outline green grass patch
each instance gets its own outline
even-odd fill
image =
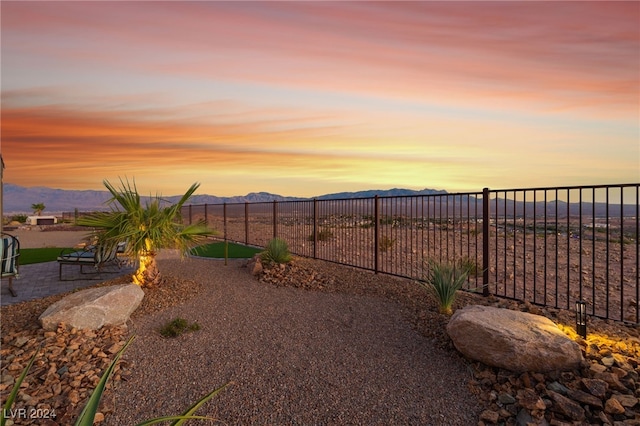
[[[191,254],[195,256],[215,258],[225,258],[225,252],[224,254],[225,242],[217,242],[196,247],[191,250]],[[228,245],[228,258],[251,258],[256,254],[262,252],[262,249],[247,246],[229,242]]]
[[[200,326],[196,322],[189,324],[187,320],[179,317],[177,317],[171,321],[167,322],[164,326],[160,328],[159,333],[164,337],[177,337],[183,333],[196,331],[200,329]]]
[[[46,262],[55,261],[63,249],[67,252],[74,251],[70,248],[67,249],[46,247],[48,248],[21,248],[20,250],[19,265],[25,265]]]

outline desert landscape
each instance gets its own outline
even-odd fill
[[[37,316],[63,294],[2,308],[2,379],[0,387],[3,400],[32,353],[40,348],[42,354],[21,392],[15,409],[32,407],[57,416],[46,423],[52,426],[69,424],[75,418],[108,362],[131,334],[137,339],[122,359],[100,407],[98,422],[107,425],[131,424],[153,416],[179,412],[196,396],[232,380],[232,385],[200,412],[228,424],[245,424],[267,419],[277,423],[325,421],[329,424],[387,421],[428,424],[512,424],[518,417],[539,421],[604,423],[618,421],[637,421],[638,387],[636,378],[640,353],[639,328],[590,317],[587,340],[575,335],[573,312],[468,293],[459,295],[455,309],[470,304],[484,304],[548,316],[581,345],[586,361],[578,371],[543,374],[517,374],[461,359],[444,330],[448,318],[438,313],[434,302],[411,280],[311,259],[297,258],[285,268],[268,269],[253,278],[241,260],[224,267],[224,263],[199,259],[181,261],[170,255],[160,259],[166,278],[158,288],[146,290],[142,305],[135,312],[127,329],[107,327],[95,332],[63,328],[48,333],[38,327]],[[72,244],[87,233],[75,231],[44,231],[18,230],[26,245],[38,247]],[[159,336],[158,327],[178,315],[199,323],[203,329],[171,340]],[[599,382],[607,389],[599,398],[590,397],[582,390]],[[13,424],[42,424],[42,419],[23,419]],[[123,283],[121,278],[97,284],[101,286]],[[564,400],[556,392],[568,395]]]
[[[274,235],[285,239],[293,253],[304,256],[408,278],[419,279],[424,275],[424,262],[429,259],[472,262],[477,272],[468,289],[477,289],[482,286],[483,244],[483,223],[477,210],[465,207],[439,209],[434,206],[429,209],[407,204],[390,204],[381,210],[378,234],[378,254],[375,249],[376,233],[371,199],[332,201],[330,207],[314,213],[313,202],[279,202],[274,216],[273,203],[214,205],[191,207],[185,217],[192,221],[203,220],[229,240],[263,247]],[[639,224],[637,217],[610,218],[578,217],[557,218],[544,216],[516,218],[494,214],[489,225],[488,288],[490,293],[503,297],[563,309],[573,309],[577,300],[586,301],[590,315],[635,323],[640,322],[638,299],[640,293],[638,232]],[[314,225],[319,234],[314,242]]]

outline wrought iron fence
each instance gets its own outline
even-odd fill
[[[414,279],[423,277],[427,260],[463,262],[474,270],[467,290],[483,289],[483,293],[561,309],[571,309],[577,300],[586,300],[591,315],[635,323],[640,323],[638,304],[640,293],[639,207],[640,184],[610,185],[490,190],[486,188],[479,192],[409,196],[275,202],[191,205],[183,207],[183,218],[191,223],[200,220],[220,231],[226,240],[264,247],[271,238],[278,237],[286,239],[292,253],[382,273]]]

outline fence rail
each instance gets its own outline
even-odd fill
[[[640,296],[640,223],[640,184],[626,184],[489,190],[465,193],[327,200],[191,205],[183,207],[183,218],[191,223],[200,220],[221,231],[226,240],[263,247],[273,237],[285,238],[292,253],[387,274],[415,279],[424,276],[425,260],[460,261],[477,266],[467,290],[483,288],[483,293],[561,309],[572,309],[578,299],[586,302],[591,315],[625,322],[640,323],[638,303]]]

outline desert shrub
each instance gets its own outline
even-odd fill
[[[479,235],[483,233],[483,231],[481,227],[479,228],[475,228],[475,227],[469,229],[469,234],[470,236],[474,236]]]
[[[379,219],[380,226],[381,225],[393,225],[394,221],[393,217],[385,216]]]
[[[317,237],[317,241],[327,241],[333,237],[333,232],[330,230],[326,228],[319,230]],[[308,238],[309,241],[314,241],[314,234],[312,233]]]
[[[189,324],[187,320],[179,317],[178,317],[166,323],[159,331],[163,337],[176,337],[186,332],[196,331],[200,329],[200,325],[194,322],[194,323]]]
[[[25,223],[27,219],[28,216],[25,214],[19,214],[11,216],[11,221],[15,221],[21,223]]]
[[[266,262],[271,263],[279,263],[277,264],[288,263],[292,257],[289,251],[288,246],[286,241],[280,238],[275,238],[270,240],[267,244],[264,251],[260,255],[261,259]]]
[[[460,266],[459,262],[443,262],[427,261],[427,273],[419,283],[428,291],[438,304],[440,313],[448,315],[452,315],[452,307],[457,293],[467,281],[468,277],[468,271]]]
[[[379,242],[379,250],[382,252],[386,252],[391,250],[395,241],[395,240],[390,238],[386,236],[382,236]]]

